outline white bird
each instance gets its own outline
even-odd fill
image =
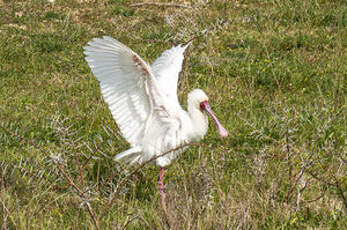
[[[171,150],[192,142],[200,141],[206,134],[208,127],[208,120],[207,113],[211,116],[217,127],[219,135],[223,138],[228,136],[228,132],[220,123],[210,108],[207,95],[201,89],[195,89],[189,93],[187,103],[188,111],[183,110],[179,103],[177,95],[177,84],[184,57],[184,52],[190,43],[173,47],[163,52],[161,56],[150,66],[137,54],[129,48],[113,38],[105,36],[101,38],[95,38],[84,47],[84,52],[87,61],[94,75],[100,82],[101,92],[124,138],[130,143],[131,147],[114,158],[115,161],[123,160],[130,163],[142,163]],[[156,159],[155,163],[160,166],[159,187],[163,208],[166,212],[163,177],[164,173],[164,167],[170,164],[173,159],[184,150],[180,149],[169,153]]]

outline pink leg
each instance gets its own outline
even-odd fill
[[[164,169],[163,166],[160,170],[159,179],[158,178],[159,191],[161,198],[162,205],[163,209],[165,212],[165,213],[167,212],[166,207],[165,197],[164,186]]]

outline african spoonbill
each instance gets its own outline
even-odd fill
[[[129,48],[113,38],[105,36],[101,38],[95,38],[84,47],[84,53],[91,70],[100,83],[101,92],[123,136],[132,145],[129,149],[115,156],[114,161],[123,160],[131,164],[145,162],[164,153],[189,143],[199,141],[205,136],[208,128],[208,113],[216,124],[219,135],[223,138],[228,136],[228,132],[220,123],[210,108],[207,95],[201,89],[194,89],[188,95],[187,107],[188,111],[183,110],[179,103],[177,95],[177,84],[184,57],[184,52],[190,43],[173,47],[163,52],[159,58],[150,66],[137,54]],[[154,161],[160,167],[159,182],[159,190],[164,211],[166,211],[164,187],[164,167],[170,164],[173,159],[184,150],[178,149],[158,158]]]

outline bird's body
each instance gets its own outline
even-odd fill
[[[218,131],[221,137],[226,137],[228,133],[214,115],[208,104],[208,97],[201,89],[195,89],[188,94],[188,111],[183,110],[178,101],[177,92],[177,82],[184,58],[184,52],[188,45],[179,45],[167,50],[150,66],[133,51],[112,37],[94,38],[84,49],[87,61],[93,73],[99,81],[102,94],[123,136],[130,143],[131,148],[115,156],[116,161],[123,160],[130,163],[142,163],[162,154],[186,144],[201,140],[206,134],[208,127],[208,120],[206,112],[211,115],[217,126]],[[168,165],[183,150],[181,149],[169,153],[156,159],[156,164],[162,168]],[[164,175],[162,170],[160,178]]]

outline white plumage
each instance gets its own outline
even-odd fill
[[[210,109],[207,96],[201,89],[194,89],[188,96],[188,112],[184,111],[178,102],[177,93],[177,82],[184,58],[184,52],[189,44],[183,46],[179,45],[167,50],[150,66],[133,51],[113,38],[106,37],[96,38],[89,42],[84,51],[88,63],[93,73],[100,82],[101,92],[123,136],[130,143],[131,148],[115,156],[115,161],[124,160],[130,163],[142,163],[156,156],[187,143],[201,140],[207,132],[208,126],[208,120],[205,111],[211,115],[216,124],[221,137],[225,137],[229,134],[220,124]],[[167,166],[177,155],[180,151],[176,151],[156,159],[156,164],[162,167]]]

